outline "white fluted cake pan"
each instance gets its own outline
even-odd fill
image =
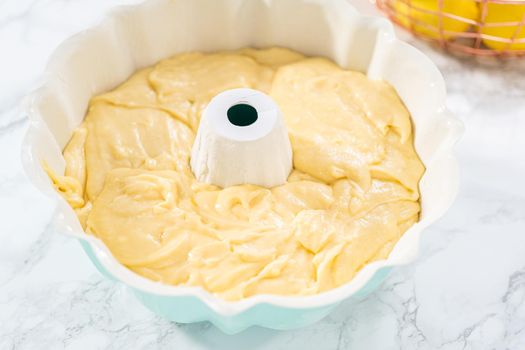
[[[31,122],[23,147],[23,163],[28,176],[37,188],[57,202],[54,223],[55,231],[78,239],[93,262],[103,274],[128,286],[149,309],[174,321],[183,322],[210,321],[225,332],[234,333],[253,325],[277,329],[291,329],[310,324],[322,318],[344,300],[362,297],[377,287],[393,267],[411,262],[417,257],[421,233],[448,209],[456,195],[459,181],[458,166],[453,153],[453,145],[462,133],[462,124],[448,112],[445,106],[445,88],[443,78],[432,62],[416,49],[396,38],[391,24],[386,19],[361,16],[346,0],[152,0],[136,6],[118,8],[97,26],[81,33],[66,41],[59,47],[49,63],[42,86],[28,98],[27,109]],[[61,152],[75,128],[82,122],[91,97],[116,87],[138,69],[152,65],[164,58],[186,51],[211,51],[270,46],[287,47],[307,55],[329,57],[342,67],[363,72],[373,79],[384,79],[394,87],[411,113],[415,130],[415,148],[427,169],[420,183],[422,210],[420,220],[404,234],[387,259],[367,264],[350,283],[321,294],[302,297],[260,295],[233,302],[224,301],[200,288],[170,286],[148,280],[130,271],[118,262],[101,240],[84,232],[74,212],[54,189],[40,162],[45,161],[56,173],[63,173],[65,163]]]

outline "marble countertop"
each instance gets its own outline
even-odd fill
[[[448,89],[448,105],[466,124],[466,134],[457,147],[462,171],[462,182],[458,199],[447,215],[423,235],[421,254],[416,263],[396,270],[376,292],[356,305],[344,304],[322,321],[307,328],[294,331],[274,331],[255,327],[235,336],[226,336],[208,323],[186,325],[171,323],[150,313],[121,286],[105,279],[96,271],[76,241],[55,233],[49,225],[54,205],[33,188],[24,177],[19,158],[21,141],[29,122],[19,107],[21,99],[37,82],[50,55],[60,42],[74,33],[95,23],[113,6],[138,0],[3,0],[0,4],[0,197],[0,349],[118,349],[122,348],[157,349],[423,349],[525,349],[525,60],[484,66],[472,60],[451,58],[407,36],[407,40],[428,54],[444,74]]]

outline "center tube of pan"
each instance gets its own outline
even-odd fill
[[[292,149],[286,128],[280,111],[276,103],[267,95],[259,91],[250,89],[231,89],[223,92],[214,97],[203,112],[191,156],[191,168],[197,180],[222,187],[245,184],[252,184],[269,188],[284,184],[292,168]]]

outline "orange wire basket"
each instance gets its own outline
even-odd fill
[[[525,0],[376,0],[377,6],[394,22],[417,36],[438,44],[447,51],[474,56],[511,57],[525,57]]]

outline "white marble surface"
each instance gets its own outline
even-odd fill
[[[63,39],[97,21],[112,6],[138,0],[2,0],[0,6],[0,349],[156,349],[416,349],[525,349],[525,62],[487,66],[448,57],[420,43],[414,42],[435,61],[445,76],[449,93],[448,106],[464,120],[468,132],[457,147],[464,177],[457,202],[443,219],[424,234],[420,258],[413,264],[395,271],[378,291],[357,305],[344,304],[324,320],[305,329],[283,332],[254,328],[234,336],[224,335],[208,323],[188,325],[170,323],[148,312],[122,287],[102,278],[91,264],[77,242],[57,234],[47,226],[54,208],[50,202],[29,185],[22,172],[19,157],[21,140],[27,127],[27,118],[17,107],[21,99],[36,83],[50,54]]]

